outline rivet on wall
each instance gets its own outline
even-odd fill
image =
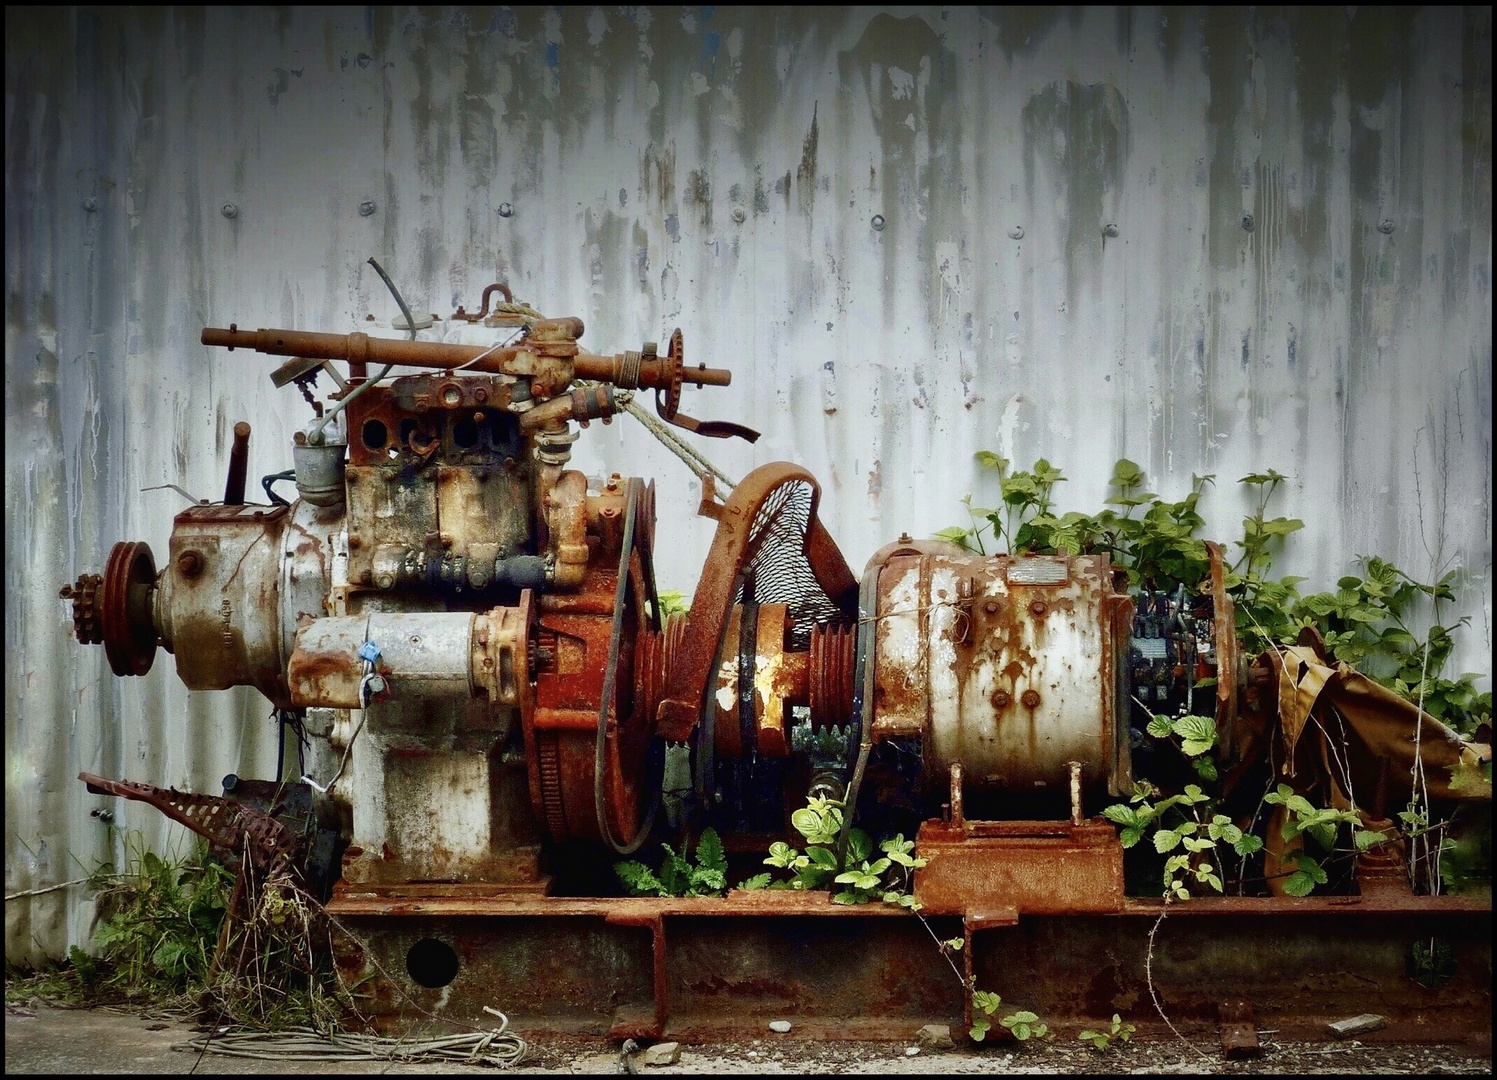
[[[364,200],[359,205],[358,211],[361,216],[367,217],[373,215],[376,211],[377,207],[375,202],[371,200]]]
[[[1255,227],[1255,220],[1252,214],[1244,214],[1241,219],[1241,226],[1245,231],[1252,232]]]
[[[885,226],[885,217],[881,214],[874,214],[870,223],[874,231],[882,231]]]
[[[1112,238],[1116,238],[1119,234],[1118,226],[1114,223],[1108,223],[1103,226],[1102,232],[1105,237]]]
[[[238,213],[238,207],[232,203],[225,203],[221,208],[221,213],[225,218],[232,219],[236,217]]]
[[[1013,239],[1018,240],[1023,238],[1025,234],[1024,228],[1020,225],[1015,225],[1008,230],[1008,236]]]
[[[502,202],[497,209],[498,215],[504,218],[508,218],[512,216],[514,211],[511,203],[507,202]]]
[[[1385,235],[1391,235],[1395,230],[1395,224],[1392,219],[1386,218],[1379,223],[1378,230]]]
[[[745,212],[741,209],[734,209],[731,216],[734,223],[737,224],[742,224],[746,218]]]
[[[87,197],[82,202],[82,207],[85,212],[92,213],[97,210],[97,202],[95,198],[91,197]]]

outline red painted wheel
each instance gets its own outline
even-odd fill
[[[152,667],[157,644],[157,634],[152,610],[155,588],[156,568],[151,550],[144,542],[120,542],[112,548],[106,565],[98,603],[100,633],[112,670],[118,676],[143,675]]]

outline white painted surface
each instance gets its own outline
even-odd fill
[[[762,441],[703,446],[731,476],[776,458],[801,462],[823,482],[822,516],[854,566],[902,530],[921,536],[958,519],[961,494],[993,499],[971,453],[994,448],[1025,466],[1044,455],[1066,472],[1061,509],[1097,508],[1118,455],[1139,461],[1157,492],[1179,498],[1195,471],[1221,479],[1202,503],[1217,536],[1233,537],[1246,506],[1233,480],[1270,466],[1292,477],[1276,508],[1308,523],[1279,567],[1326,585],[1374,552],[1422,575],[1449,563],[1469,572],[1456,609],[1473,620],[1453,670],[1488,669],[1491,639],[1491,10],[1334,8],[1286,15],[1234,10],[631,9],[7,10],[6,25],[6,892],[78,877],[112,849],[77,770],[214,791],[222,773],[273,769],[273,728],[256,693],[189,694],[163,656],[145,679],[113,679],[100,649],[75,646],[58,586],[102,565],[111,542],[139,538],[163,553],[178,496],[141,487],[171,482],[204,496],[221,490],[234,420],[253,424],[250,478],[290,467],[289,436],[306,412],[295,390],[273,391],[270,359],[198,346],[204,324],[341,330],[396,311],[364,259],[379,257],[417,309],[445,315],[498,276],[547,314],[582,316],[591,348],[612,352],[684,328],[689,357],[734,369],[732,388],[688,393],[684,411],[758,426]],[[584,471],[657,477],[666,550],[660,584],[689,592],[711,536],[683,467],[631,421],[588,430],[575,460]],[[36,959],[87,939],[91,907],[76,890],[6,904],[6,957]],[[150,808],[114,805],[119,821],[159,845],[168,832]]]

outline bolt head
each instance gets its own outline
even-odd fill
[[[988,599],[984,605],[984,611],[990,615],[994,615],[999,611],[1000,605],[998,601],[994,599]]]
[[[1040,695],[1032,689],[1025,691],[1021,698],[1023,705],[1031,709],[1037,707],[1040,702]]]
[[[508,202],[502,202],[497,209],[498,214],[503,218],[508,218],[512,216],[514,211],[512,204]]]
[[[97,203],[96,199],[92,197],[88,197],[83,200],[82,207],[87,213],[94,213],[97,209]]]
[[[1005,709],[1011,702],[1011,696],[1007,691],[1001,689],[994,691],[991,697],[992,703],[996,709]]]
[[[1036,600],[1029,605],[1030,612],[1036,617],[1040,617],[1046,614],[1048,610],[1048,606],[1044,601]]]
[[[1116,238],[1119,234],[1118,226],[1114,223],[1107,223],[1103,228],[1102,233],[1109,238]]]
[[[200,552],[193,550],[186,550],[179,555],[176,563],[179,573],[183,576],[189,578],[195,577],[203,571],[203,558]]]
[[[1020,225],[1013,225],[1008,231],[1009,237],[1016,240],[1022,239],[1025,234],[1024,228]]]
[[[746,214],[741,208],[739,209],[734,209],[731,215],[732,219],[735,224],[742,224],[746,219]]]
[[[1395,224],[1392,219],[1386,218],[1379,223],[1378,230],[1385,235],[1391,235],[1395,229]]]
[[[1254,231],[1255,227],[1255,220],[1253,214],[1244,214],[1241,219],[1241,225],[1244,230],[1250,232]]]
[[[221,214],[228,219],[232,219],[236,217],[238,213],[238,207],[232,203],[224,203],[221,208]]]
[[[883,214],[874,214],[870,223],[873,230],[881,232],[885,228],[886,220]]]
[[[364,200],[359,205],[358,211],[361,216],[367,217],[372,215],[376,212],[377,206],[372,200]]]

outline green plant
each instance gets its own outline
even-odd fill
[[[1080,1040],[1090,1042],[1097,1051],[1104,1051],[1112,1047],[1114,1042],[1129,1043],[1135,1031],[1135,1025],[1123,1022],[1119,1014],[1114,1013],[1112,1019],[1110,1029],[1106,1031],[1084,1030],[1077,1036]]]
[[[1226,815],[1213,812],[1211,797],[1205,794],[1199,785],[1189,784],[1181,793],[1151,802],[1158,792],[1150,783],[1139,781],[1128,804],[1115,804],[1104,809],[1104,817],[1122,826],[1120,840],[1124,848],[1132,848],[1152,829],[1154,849],[1161,854],[1174,853],[1165,862],[1163,876],[1164,895],[1168,899],[1188,899],[1191,894],[1187,879],[1220,892],[1224,891],[1218,843],[1229,844],[1239,856],[1246,856],[1263,847],[1261,838],[1243,831]]]
[[[669,844],[662,844],[664,855],[658,876],[647,864],[636,861],[622,862],[615,865],[614,871],[633,896],[722,896],[727,890],[727,862],[719,836],[711,827],[703,830],[697,844],[694,867],[682,854],[676,853]]]
[[[690,609],[690,601],[682,592],[671,590],[661,590],[656,594],[660,605],[660,617],[662,621],[672,615],[678,614],[687,615]]]
[[[972,999],[974,1020],[968,1034],[974,1041],[983,1041],[992,1025],[989,1018],[1001,1007],[1002,999],[997,993],[972,989]]]
[[[781,841],[771,845],[765,865],[792,873],[789,879],[775,879],[772,872],[761,873],[742,882],[739,887],[748,890],[768,888],[817,889],[833,883],[847,886],[833,895],[833,901],[840,904],[862,904],[876,899],[915,910],[919,907],[909,891],[914,871],[924,866],[926,861],[913,855],[914,844],[900,834],[877,845],[883,856],[875,857],[873,837],[861,829],[849,828],[845,861],[839,863],[836,850],[843,827],[843,807],[831,800],[814,798],[791,815],[792,826],[808,841],[804,853]]]
[[[1356,850],[1363,851],[1386,839],[1382,833],[1358,828],[1360,818],[1356,812],[1316,807],[1285,784],[1278,784],[1276,790],[1265,795],[1263,801],[1268,804],[1285,806],[1286,813],[1281,835],[1285,841],[1307,834],[1326,852],[1334,850],[1338,830],[1344,824],[1353,826]],[[1328,876],[1319,861],[1300,848],[1287,855],[1295,868],[1283,881],[1283,890],[1291,896],[1307,896],[1316,886],[1327,882]]]
[[[218,863],[207,859],[207,844],[201,842],[187,858],[162,860],[136,837],[126,842],[131,863],[118,882],[99,894],[97,909],[105,914],[93,939],[101,954],[94,975],[99,988],[130,1000],[172,997],[203,985],[227,911],[234,878]],[[74,958],[75,967],[83,975],[87,970]]]
[[[1018,1041],[1022,1042],[1032,1038],[1044,1039],[1049,1037],[1048,1026],[1040,1020],[1036,1013],[1026,1011],[1019,1011],[1001,1019],[1001,1024],[1010,1030]]]

